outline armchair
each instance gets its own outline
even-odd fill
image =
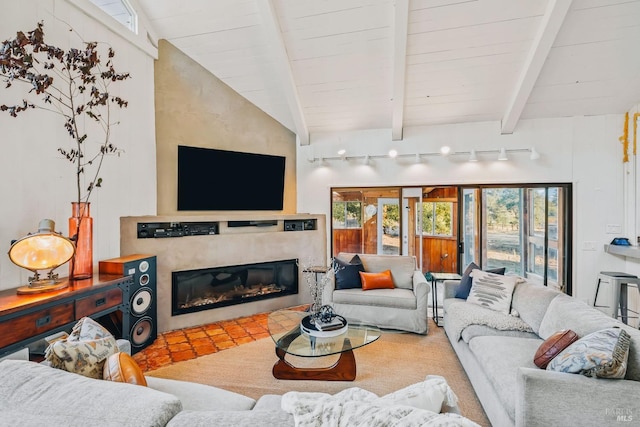
[[[381,328],[401,330],[421,334],[427,334],[428,330],[427,321],[428,316],[427,312],[428,298],[430,288],[423,273],[417,269],[416,257],[412,256],[379,255],[371,254],[358,254],[366,272],[376,273],[390,270],[394,284],[394,289],[377,289],[365,290],[361,288],[345,289],[336,289],[334,276],[327,280],[323,292],[323,304],[331,305],[336,313],[346,318],[352,318],[374,324]],[[348,262],[357,254],[351,253],[341,253],[336,258]]]

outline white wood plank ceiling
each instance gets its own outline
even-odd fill
[[[403,127],[481,121],[501,121],[503,134],[514,132],[520,119],[623,113],[640,101],[640,0],[191,0],[136,0],[158,36],[169,41],[254,104],[299,135],[300,144],[307,144],[311,134],[369,129],[392,129],[393,139],[401,139]]]

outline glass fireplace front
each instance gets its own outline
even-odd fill
[[[204,310],[294,294],[298,294],[298,266],[296,258],[291,260],[275,261],[241,265],[208,268],[194,270],[176,271],[172,273],[172,316]]]

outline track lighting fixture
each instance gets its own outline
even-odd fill
[[[537,160],[540,158],[540,154],[537,151],[535,147],[532,147],[530,151],[531,151],[530,155],[530,159],[533,160]]]
[[[475,149],[472,149],[470,152],[469,160],[467,161],[472,162],[478,162],[477,154]]]

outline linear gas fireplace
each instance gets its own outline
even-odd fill
[[[298,294],[298,268],[296,259],[288,260],[190,270],[172,272],[172,316],[204,310],[294,294]]]

